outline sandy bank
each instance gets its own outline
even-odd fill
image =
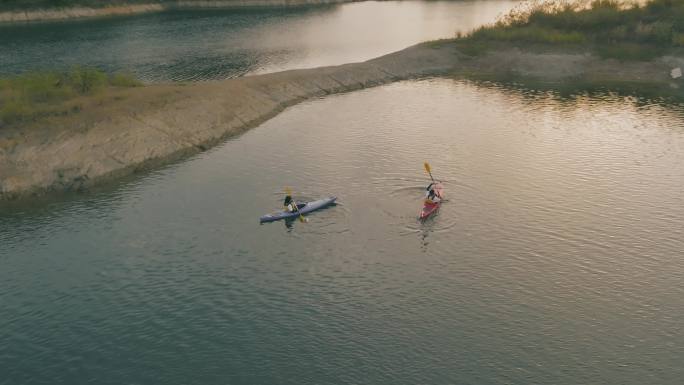
[[[225,9],[251,7],[298,6],[309,5],[332,4],[352,2],[361,0],[222,0],[200,0],[194,1],[190,0],[182,1],[142,4],[119,5],[94,8],[96,7],[74,7],[22,10],[0,12],[0,23],[17,23],[33,21],[43,21],[115,16],[130,15],[164,11],[175,9]]]
[[[286,107],[311,98],[373,86],[397,80],[446,73],[458,59],[454,51],[449,49],[434,49],[426,47],[415,47],[366,62],[314,69],[298,70],[186,86],[176,85],[160,85],[127,90],[109,102],[72,115],[47,118],[27,126],[0,129],[0,199],[54,190],[74,190],[96,182],[131,173],[137,170],[200,151],[258,124],[282,111]]]
[[[458,76],[496,79],[502,76],[519,76],[551,82],[627,82],[676,89],[684,86],[681,79],[674,80],[670,76],[671,68],[684,65],[684,58],[666,57],[648,62],[623,63],[598,58],[588,54],[528,53],[514,49],[500,50],[474,57],[464,55],[451,43],[436,44],[417,45],[367,62],[246,77],[218,82],[201,83],[190,85],[160,85],[126,90],[108,102],[73,115],[48,118],[27,126],[0,129],[0,200],[50,191],[74,190],[201,151],[272,117],[287,107],[311,98],[385,84],[393,81],[431,76]]]

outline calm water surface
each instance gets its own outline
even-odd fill
[[[190,159],[99,191],[26,207],[4,208],[0,218],[0,384],[500,384],[678,384],[684,376],[684,108],[606,94],[561,98],[553,93],[531,92],[447,80],[402,83],[300,104],[240,137]],[[310,221],[259,225],[257,217],[280,206],[283,185],[292,186],[303,199],[337,194],[340,204],[310,215]],[[421,168],[424,160],[431,161],[435,177],[444,181],[449,200],[432,220],[422,224],[416,220],[427,178]]]
[[[488,0],[484,1],[406,1],[366,2],[329,6],[287,8],[158,13],[133,17],[10,26],[0,26],[0,75],[16,74],[27,70],[65,68],[77,65],[95,66],[108,71],[130,71],[145,81],[188,81],[222,79],[253,73],[260,73],[337,64],[367,60],[427,40],[452,37],[459,31],[463,32],[493,21],[519,2],[510,0]]]

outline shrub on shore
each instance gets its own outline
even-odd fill
[[[586,0],[568,1],[557,0],[553,1],[535,1],[524,3],[493,25],[479,28],[466,38],[471,41],[495,41],[521,43],[540,43],[562,45],[571,45],[588,44],[602,56],[628,60],[652,58],[669,49],[684,46],[684,0],[652,0],[643,4],[612,0]]]
[[[68,111],[67,103],[76,98],[94,94],[109,88],[128,87],[134,87],[142,84],[131,75],[121,73],[110,75],[96,69],[86,68],[76,68],[65,72],[34,72],[6,78],[0,78],[0,125],[29,120],[39,116]]]

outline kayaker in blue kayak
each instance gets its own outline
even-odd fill
[[[295,212],[296,210],[292,197],[290,194],[287,194],[284,201],[284,210],[288,212]]]

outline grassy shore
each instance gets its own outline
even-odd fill
[[[136,87],[142,84],[129,74],[117,74],[109,75],[96,69],[84,68],[75,68],[69,71],[61,72],[36,72],[23,74],[15,77],[0,78],[0,127],[7,125],[31,121],[41,117],[52,115],[61,115],[80,111],[83,106],[84,99],[91,99],[96,96],[105,94],[115,89]]]
[[[559,47],[569,52],[576,50],[589,50],[603,58],[613,58],[623,60],[647,60],[670,53],[680,53],[684,51],[684,0],[653,0],[643,4],[605,0],[583,1],[536,1],[524,3],[493,25],[482,27],[466,36],[458,36],[457,42],[467,54],[475,55],[503,45],[531,49],[542,49],[546,47]]]

